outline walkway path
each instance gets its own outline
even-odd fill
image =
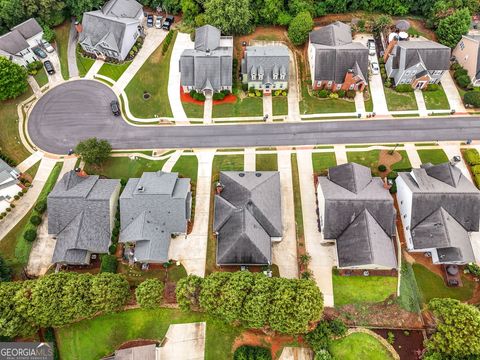
[[[419,115],[422,116],[428,116],[428,111],[426,107],[425,101],[423,96],[423,92],[420,90],[416,89],[414,92],[415,97],[418,109]]]
[[[211,96],[209,96],[205,98],[204,106],[203,123],[206,124],[211,124],[212,122],[213,101],[213,100]]]
[[[131,80],[140,69],[145,62],[164,40],[167,34],[166,31],[159,30],[155,28],[147,29],[147,35],[142,46],[142,47],[135,57],[131,64],[113,86],[115,91],[122,92],[126,87]]]
[[[463,104],[463,102],[452,78],[448,70],[443,75],[441,81],[444,90],[448,100],[450,107],[450,109],[454,109],[457,113],[465,113],[467,112]]]
[[[26,159],[16,167],[21,174],[29,169],[39,161],[40,161],[43,156],[43,152],[38,151],[32,154]]]
[[[264,95],[263,98],[263,115],[266,116],[267,116],[267,122],[272,122],[273,120],[273,101],[272,99],[273,95],[269,94],[271,95]]]
[[[167,172],[171,172],[174,166],[182,154],[183,152],[183,150],[176,150],[165,163],[162,168],[162,171]]]
[[[198,175],[196,187],[195,215],[192,233],[185,237],[180,236],[172,240],[169,251],[169,258],[181,261],[188,274],[192,274],[200,276],[205,276],[205,268],[208,237],[209,220],[211,192],[212,170],[212,166],[215,150],[200,150],[197,152],[198,164]]]
[[[56,241],[53,235],[48,234],[48,215],[46,212],[42,219],[42,223],[37,230],[37,238],[33,244],[30,254],[26,272],[32,276],[41,276],[45,274],[52,264],[51,260],[54,252]],[[56,182],[60,181],[65,173],[74,169],[77,158],[73,156],[65,160],[60,173]]]
[[[337,165],[348,163],[348,161],[346,149],[345,145],[334,145],[334,150],[336,157]]]
[[[105,62],[102,60],[101,59],[97,59],[88,71],[85,76],[85,78],[89,79],[93,79]]]
[[[206,322],[199,322],[197,323],[175,324],[169,325],[165,338],[161,346],[157,348],[157,358],[160,360],[174,359],[179,360],[203,360],[205,357],[206,324]]]
[[[422,162],[416,149],[415,144],[411,143],[405,143],[404,148],[407,153],[407,155],[413,168],[419,168],[422,163]]]
[[[362,117],[365,117],[366,113],[364,98],[363,92],[357,91],[355,97],[355,102],[356,112],[361,114]]]
[[[174,119],[177,121],[186,121],[187,116],[183,108],[180,96],[180,78],[179,63],[182,52],[186,49],[192,49],[194,45],[190,38],[190,34],[182,33],[179,32],[174,43],[170,63],[170,68],[168,84],[168,96]]]
[[[245,148],[244,151],[244,171],[255,171],[256,169],[256,157],[255,148]]]
[[[290,59],[289,68],[288,96],[288,117],[290,121],[301,121],[300,115],[299,100],[299,90],[297,76],[297,72],[296,65],[295,56],[289,48]]]
[[[296,347],[284,347],[279,358],[277,359],[282,360],[310,360],[314,358],[314,354],[312,350],[308,348]]]
[[[42,94],[41,90],[39,85],[34,77],[29,75],[27,78],[27,80],[36,98],[39,98]]]
[[[73,21],[72,20],[71,24],[68,43],[68,50],[67,54],[69,74],[70,78],[72,78],[79,77],[79,73],[78,71],[76,54],[77,36],[77,32],[75,26],[75,22]]]
[[[16,203],[16,206],[6,218],[2,220],[0,228],[0,240],[4,238],[13,228],[27,213],[35,203],[47,180],[57,160],[43,157],[36,175],[28,192],[23,196],[21,200]]]
[[[323,237],[318,228],[318,223],[316,199],[313,177],[312,150],[299,150],[297,153],[297,158],[300,183],[304,231],[306,250],[312,258],[309,267],[313,273],[314,278],[324,297],[324,305],[330,307],[334,307],[334,300],[332,274],[332,268],[335,264],[334,246],[322,246]]]
[[[272,262],[279,267],[279,272],[281,277],[290,278],[298,278],[297,247],[294,200],[291,159],[291,149],[279,149],[277,159],[280,176],[281,194],[282,224],[283,222],[283,235],[281,241],[272,243]]]

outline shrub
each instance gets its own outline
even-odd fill
[[[136,300],[140,307],[152,309],[160,306],[161,302],[163,301],[164,287],[163,283],[157,279],[147,279],[140,284],[135,291]]]
[[[464,98],[464,103],[468,105],[470,105],[474,107],[480,107],[480,91],[469,91],[465,93]]]
[[[118,262],[116,257],[112,255],[106,254],[101,256],[101,263],[100,272],[105,273],[116,273],[117,269]]]
[[[116,252],[117,248],[117,244],[111,244],[109,247],[109,253],[110,255],[114,255]]]
[[[37,231],[34,229],[30,229],[26,230],[23,236],[26,241],[33,242],[37,237]]]
[[[475,263],[470,263],[465,266],[465,270],[469,273],[477,277],[480,277],[480,266],[479,266]]]
[[[44,26],[43,29],[43,37],[47,42],[51,42],[55,40],[56,34],[49,26]]]
[[[328,90],[322,89],[317,92],[317,96],[321,98],[326,98],[330,95],[329,94]]]
[[[338,97],[342,98],[345,97],[346,93],[345,90],[340,89],[340,90],[337,91]]]
[[[225,98],[225,94],[224,94],[220,92],[216,92],[218,93],[214,93],[212,98],[214,99],[212,100],[223,100]]]
[[[304,44],[307,39],[308,39],[308,35],[312,29],[314,25],[314,23],[311,15],[308,11],[304,11],[297,14],[290,23],[288,29],[288,36],[294,45],[298,46]]]
[[[331,93],[330,95],[329,93],[329,98],[334,99],[338,99],[339,97],[340,96],[336,93]]]
[[[330,330],[333,335],[338,336],[340,337],[345,335],[347,331],[347,327],[346,326],[341,320],[337,319],[334,319],[330,321],[329,320],[328,325]]]
[[[440,86],[437,84],[428,84],[427,88],[423,90],[426,91],[436,91],[440,90]]]
[[[41,224],[42,220],[42,218],[41,217],[37,215],[33,215],[30,219],[30,223],[34,225],[35,226],[37,226]]]
[[[324,319],[318,323],[316,328],[310,332],[305,335],[305,339],[308,344],[313,350],[313,351],[318,352],[324,349],[328,349],[331,341],[331,330],[328,325],[328,324]]]
[[[112,231],[112,235],[114,236],[118,236],[119,234],[119,229],[117,228],[113,228]]]
[[[404,92],[413,92],[414,90],[410,84],[400,84],[395,87],[395,91],[403,93]]]
[[[468,74],[467,70],[463,68],[458,68],[460,69],[455,70],[453,76],[456,80],[457,79],[462,76],[468,76]]]
[[[452,71],[456,71],[456,70],[464,68],[457,62],[454,62],[450,67],[450,68]]]
[[[15,196],[14,194],[14,200],[19,200],[20,196],[16,194]]]
[[[162,55],[164,55],[168,50],[170,44],[172,40],[174,32],[173,31],[169,31],[163,42],[162,51]]]
[[[196,311],[200,308],[199,302],[199,298],[200,294],[203,284],[204,279],[200,277],[193,275],[188,276],[188,277],[180,279],[177,284],[175,289],[177,302],[179,306],[183,311],[187,311],[191,310]]]
[[[10,206],[12,209],[16,207],[17,206],[13,203],[11,204],[10,205]]]
[[[480,174],[475,174],[474,176],[474,180],[477,187],[478,188],[480,188]]]
[[[461,75],[463,76],[459,76],[456,80],[458,84],[460,87],[465,89],[468,88],[471,83],[470,79],[468,75]]]
[[[388,169],[387,168],[385,165],[381,164],[378,166],[378,171],[383,172],[384,172]]]
[[[466,162],[470,165],[472,166],[475,165],[480,165],[480,155],[477,150],[478,149],[466,149],[463,154]]]
[[[346,91],[346,97],[350,99],[354,99],[356,95],[356,94],[355,90],[350,90]]]
[[[287,96],[287,91],[285,90],[283,91],[282,92],[282,96]]]
[[[128,181],[128,179],[122,178],[120,181],[121,186],[126,186],[126,185]]]
[[[7,212],[11,212],[12,208],[10,207],[12,206],[8,207],[5,209]]]
[[[28,64],[27,66],[27,70],[30,75],[35,75],[41,69],[43,65],[41,61],[35,61],[33,62]]]
[[[315,352],[315,355],[314,360],[333,360],[333,358],[331,354],[326,349],[322,349],[319,351]]]
[[[387,342],[392,345],[394,344],[395,340],[395,336],[390,330],[387,334]]]
[[[390,88],[392,85],[392,83],[390,79],[386,79],[384,83],[385,87]]]
[[[268,349],[263,347],[255,346],[243,345],[238,347],[234,353],[233,360],[272,360],[271,351]]]

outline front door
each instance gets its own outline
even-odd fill
[[[426,83],[426,81],[418,81],[415,87],[415,89],[422,89]]]

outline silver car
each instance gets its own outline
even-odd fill
[[[157,16],[156,19],[155,23],[155,27],[158,29],[161,29],[163,24],[163,16]]]
[[[371,65],[372,74],[375,75],[379,74],[379,66],[377,62],[375,61],[373,62],[371,62],[370,67]]]
[[[52,53],[54,50],[54,49],[50,43],[43,39],[41,39],[41,45],[48,53]]]

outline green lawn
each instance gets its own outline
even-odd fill
[[[234,339],[241,333],[241,328],[235,328],[215,319],[200,313],[184,313],[176,309],[161,308],[154,310],[144,310],[138,309],[105,315],[90,320],[86,320],[57,329],[57,335],[60,357],[65,360],[96,360],[111,353],[120,345],[128,340],[143,339],[149,339],[162,340],[170,324],[198,322],[207,321],[206,331],[205,360],[226,360],[232,358],[232,346]]]
[[[313,169],[315,173],[323,174],[325,173],[326,175],[326,170],[328,170],[328,168],[333,167],[337,165],[336,161],[336,157],[334,152],[330,152],[326,153],[322,152],[323,153],[312,153],[312,157]]]
[[[439,90],[433,91],[423,91],[424,101],[425,99],[426,108],[430,110],[446,110],[450,109],[450,105],[449,105],[447,97],[444,91],[442,86],[440,86]]]
[[[303,244],[304,231],[303,222],[302,201],[300,191],[300,184],[298,166],[297,160],[297,156],[295,153],[291,155],[292,177],[293,188],[294,198],[295,218],[296,228],[297,241],[302,244]],[[307,176],[307,174],[303,174]]]
[[[373,101],[369,87],[367,87],[367,91],[364,92],[364,98],[369,97],[367,98],[369,99],[364,101],[365,105],[365,108],[366,112],[373,112]]]
[[[261,171],[277,171],[278,167],[277,154],[261,154],[257,153],[256,156],[256,170]]]
[[[146,171],[154,172],[162,169],[163,166],[167,159],[161,160],[150,160],[142,158],[137,158],[136,160],[132,160],[128,157],[110,157],[100,168],[87,165],[85,167],[85,171],[89,174],[99,174],[111,179],[130,178],[140,177]]]
[[[260,97],[247,97],[243,99],[239,99],[234,103],[225,103],[221,104],[213,105],[212,117],[215,118],[236,117],[263,116],[263,99]]]
[[[48,84],[48,76],[43,66],[34,77],[39,86],[39,87],[43,87],[44,85]]]
[[[418,110],[418,108],[414,93],[412,92],[407,92],[401,93],[389,88],[384,87],[384,90],[387,103],[388,110],[393,111]]]
[[[66,80],[69,79],[68,60],[68,42],[71,22],[67,19],[64,23],[58,26],[54,29],[56,36],[55,41],[57,45],[57,52],[60,59],[62,77]]]
[[[13,100],[0,101],[0,152],[5,154],[8,156],[18,164],[29,156],[30,154],[20,141],[18,129],[18,122],[17,105],[31,96],[33,93],[30,87],[29,87],[26,93]]]
[[[39,160],[38,162],[33,165],[28,169],[24,172],[28,174],[32,177],[32,180],[35,176],[38,170],[41,161]]]
[[[349,162],[354,162],[371,168],[372,174],[377,175],[378,173],[378,162],[380,150],[370,150],[372,151],[354,152],[347,152],[347,158]],[[402,150],[397,150],[401,155],[403,160],[392,165],[392,170],[400,170],[411,169],[411,164],[408,158],[406,151]]]
[[[125,92],[128,98],[131,113],[138,118],[153,118],[155,115],[161,117],[173,117],[168,97],[168,83],[171,55],[177,33],[175,32],[168,50],[163,56],[162,53],[162,46],[158,47],[142,66],[127,86]],[[143,100],[143,95],[146,90],[151,96],[148,100]]]
[[[334,360],[389,360],[393,359],[390,353],[382,343],[369,334],[361,333],[354,333],[340,339],[334,340],[329,347],[329,350],[332,355]]]
[[[273,104],[273,114],[274,116],[279,115],[287,115],[288,113],[288,97],[286,96],[273,96],[272,100]]]
[[[128,61],[121,64],[113,64],[107,63],[103,64],[99,71],[98,70],[98,74],[108,77],[116,82],[120,77],[130,65],[132,61]]]
[[[203,119],[204,111],[204,106],[199,104],[184,102],[182,102],[182,105],[186,114],[188,118],[198,118]]]
[[[239,154],[237,155],[215,155],[213,160],[212,169],[213,180],[218,180],[219,172],[222,171],[244,171],[244,154]]]
[[[413,269],[418,287],[419,288],[421,297],[424,303],[428,303],[432,298],[453,298],[462,301],[466,301],[472,297],[475,283],[462,276],[463,287],[455,288],[447,287],[442,277],[432,272],[425,267],[419,264],[413,264]]]
[[[419,149],[421,150],[417,150],[417,151],[422,162],[423,163],[427,163],[429,162],[435,165],[438,164],[444,163],[449,161],[448,157],[442,149]]]
[[[173,167],[171,172],[177,172],[183,177],[189,178],[195,183],[197,179],[198,167],[198,161],[197,156],[193,155],[185,155],[180,157]]]
[[[302,99],[300,102],[300,110],[301,114],[333,113],[354,112],[356,111],[355,104],[353,101],[349,101],[341,99],[322,99],[312,96],[309,94],[307,85],[304,83],[302,86]]]
[[[77,66],[79,74],[80,77],[84,77],[95,62],[95,59],[85,57],[78,51],[76,51],[76,56]]]
[[[398,304],[407,311],[419,313],[421,309],[420,308],[420,296],[413,269],[411,264],[406,262],[402,262],[401,270],[400,287],[400,295],[397,299]]]
[[[388,276],[371,276],[367,277],[361,276],[341,276],[334,273],[332,276],[333,280],[334,300],[336,308],[348,304],[371,303],[381,302],[391,295],[396,293],[397,285],[397,278]]]

